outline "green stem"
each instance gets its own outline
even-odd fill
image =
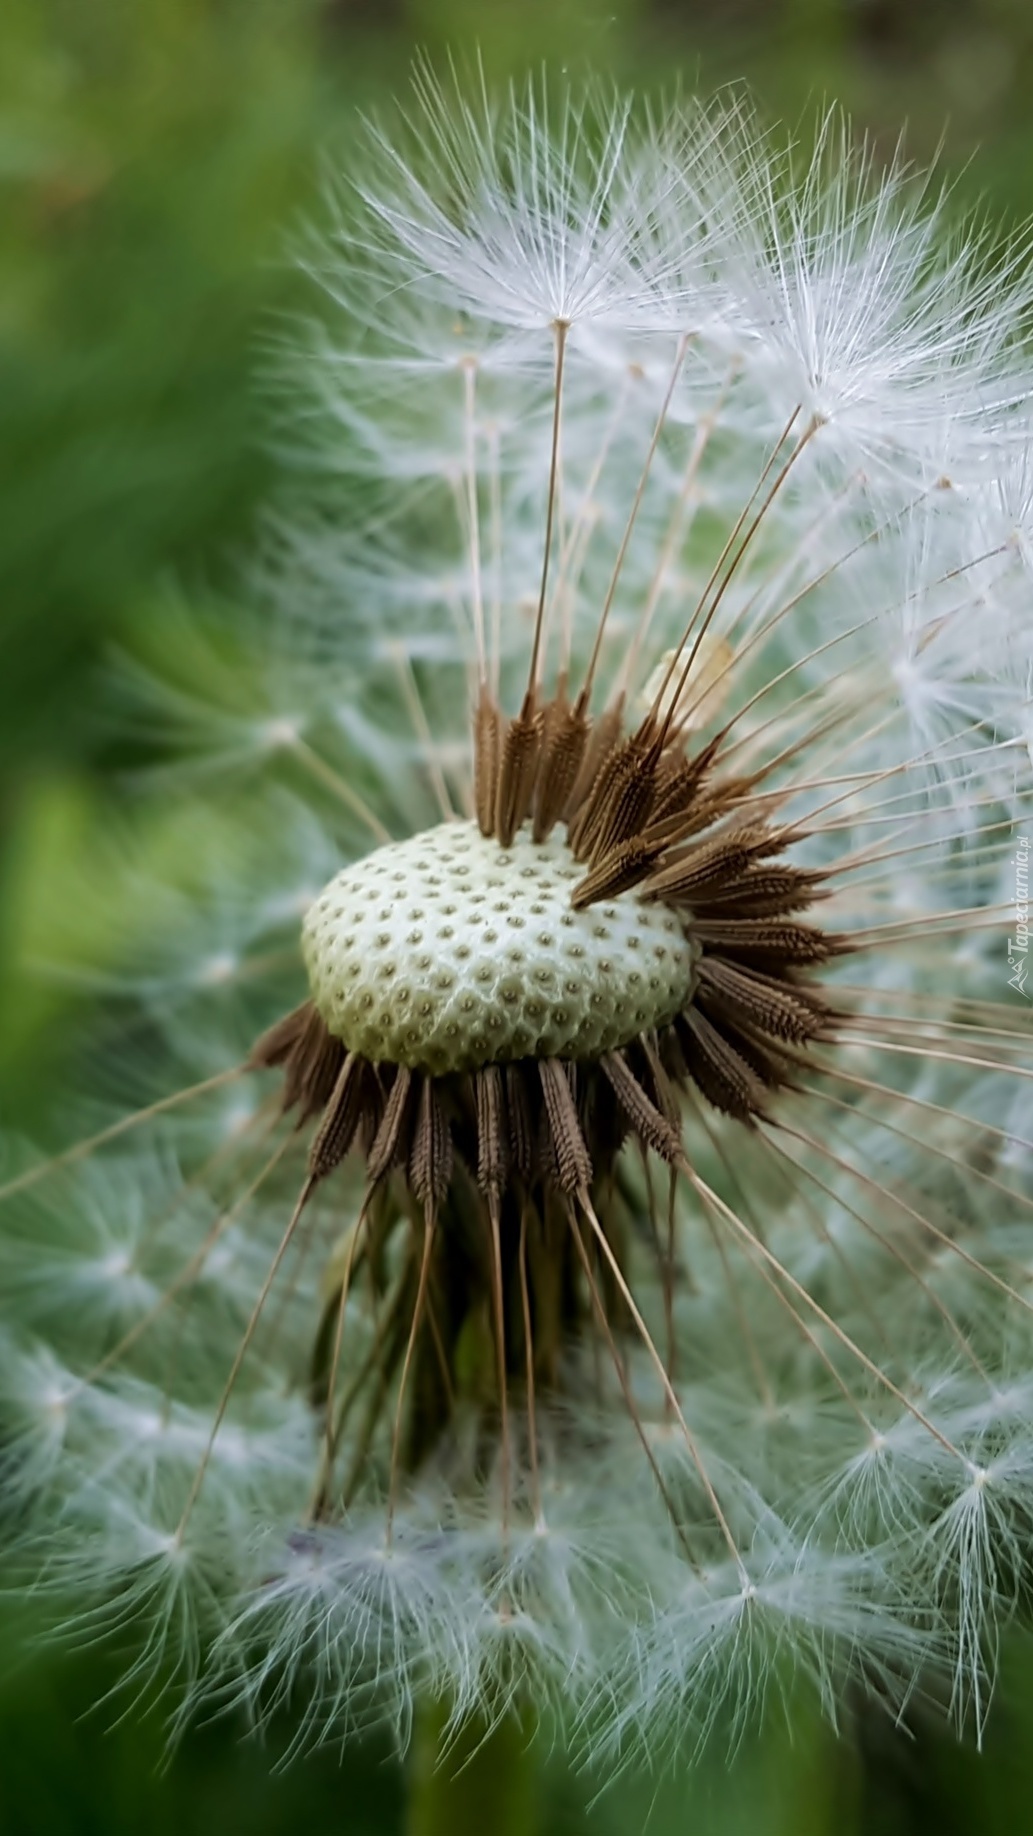
[[[538,1771],[536,1756],[527,1725],[519,1715],[510,1712],[492,1726],[484,1716],[472,1716],[455,1728],[451,1723],[447,1702],[425,1700],[417,1709],[410,1766],[407,1836],[472,1836],[490,1830],[493,1836],[533,1836],[539,1826]]]

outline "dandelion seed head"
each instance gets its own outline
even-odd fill
[[[185,798],[181,876],[127,835],[84,868],[69,904],[79,922],[59,965],[131,1019],[91,1071],[82,1134],[49,1160],[11,1144],[0,1184],[6,1477],[46,1594],[80,1632],[137,1628],[136,1682],[170,1664],[186,1706],[299,1711],[298,1743],[339,1740],[379,1716],[405,1741],[421,1696],[449,1702],[453,1719],[536,1704],[593,1752],[618,1754],[629,1735],[689,1747],[759,1711],[791,1666],[809,1676],[829,1716],[859,1683],[896,1706],[927,1684],[982,1726],[1000,1631],[1027,1586],[1033,1379],[1028,1038],[1003,965],[1029,788],[1027,284],[1015,251],[993,257],[981,230],[947,231],[944,203],[823,116],[813,158],[787,152],[742,102],[654,112],[531,86],[499,101],[420,72],[408,121],[374,136],[306,259],[324,302],[282,398],[295,487],[270,515],[249,587],[259,611],[170,609],[165,642],[119,670],[119,701],[168,752],[152,793]]]

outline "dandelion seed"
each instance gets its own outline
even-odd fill
[[[197,779],[216,770],[227,804],[212,823],[212,883],[166,905],[129,873],[108,890],[127,941],[120,992],[198,1076],[0,1185],[15,1306],[5,1346],[10,1472],[57,1593],[74,1586],[82,1622],[142,1622],[142,1667],[172,1656],[191,1705],[208,1694],[260,1717],[293,1700],[305,1739],[336,1738],[376,1714],[406,1734],[420,1696],[472,1718],[555,1709],[603,1751],[646,1723],[681,1743],[759,1708],[786,1652],[812,1675],[830,1714],[850,1680],[903,1703],[919,1679],[982,1724],[999,1628],[1027,1581],[1023,1530],[1033,1499],[1029,1018],[1006,994],[1007,859],[1031,798],[1019,596],[1028,572],[1026,283],[1016,261],[942,239],[939,213],[825,119],[813,163],[796,174],[744,111],[692,107],[654,124],[525,91],[498,108],[420,77],[408,142],[375,132],[374,158],[313,265],[334,307],[312,344],[313,500],[270,525],[263,656],[241,675],[145,686]],[[341,530],[342,478],[363,506],[363,531]]]

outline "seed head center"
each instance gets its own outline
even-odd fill
[[[331,1033],[364,1057],[441,1075],[531,1056],[588,1059],[628,1044],[637,1034],[667,1024],[690,998],[698,952],[674,908],[631,891],[582,910],[572,909],[571,892],[585,874],[559,831],[537,844],[525,826],[505,849],[470,822],[455,822],[381,848],[336,876],[311,906],[303,925],[303,949],[314,1002]]]

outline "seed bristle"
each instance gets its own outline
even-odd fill
[[[404,1163],[408,1157],[408,1143],[406,1135],[407,1112],[414,1074],[405,1066],[399,1066],[367,1157],[367,1175],[370,1186],[375,1186],[397,1164]]]
[[[358,1129],[363,1101],[364,1064],[357,1054],[348,1052],[309,1149],[309,1172],[316,1179],[323,1179],[340,1164],[349,1152]]]
[[[498,1065],[487,1065],[474,1075],[477,1139],[477,1183],[482,1192],[499,1194],[505,1185],[509,1159],[508,1145],[504,1128],[504,1104],[502,1075]]]
[[[639,837],[630,842],[615,847],[576,885],[571,895],[572,909],[581,910],[595,903],[610,899],[645,882],[661,852],[661,846]]]
[[[752,918],[773,917],[808,908],[831,896],[821,885],[822,876],[819,872],[797,868],[773,868],[750,868],[738,878],[709,889],[705,896],[696,896],[693,906],[704,921],[714,922],[719,917]]]
[[[513,1168],[524,1187],[530,1186],[534,1175],[536,1159],[535,1146],[536,1133],[530,1107],[528,1086],[519,1063],[512,1063],[505,1066],[506,1104],[510,1135],[510,1149]]]
[[[440,1206],[448,1190],[452,1177],[453,1155],[451,1131],[433,1080],[426,1076],[422,1081],[417,1108],[417,1119],[408,1156],[408,1179],[410,1187],[424,1209]]]
[[[723,739],[720,735],[714,738],[693,757],[687,757],[676,747],[667,748],[663,756],[650,825],[654,826],[685,813],[698,801],[702,786],[715,765]]]
[[[538,1067],[557,1168],[557,1183],[565,1194],[590,1190],[594,1174],[593,1163],[581,1131],[569,1079],[570,1069],[563,1061],[547,1059],[540,1062]]]
[[[539,843],[548,836],[557,822],[567,814],[589,740],[590,724],[584,709],[579,706],[571,707],[558,697],[550,706],[556,712],[547,725],[535,798],[533,839]]]
[[[538,768],[543,732],[543,715],[528,698],[520,713],[510,722],[502,740],[494,818],[494,832],[502,848],[509,848],[515,834],[530,814]]]
[[[594,866],[611,850],[638,834],[647,821],[654,799],[659,750],[654,741],[634,736],[624,740],[612,750],[598,772],[585,799],[570,828],[568,839],[575,857]]]
[[[689,1075],[712,1105],[749,1125],[767,1110],[767,1090],[755,1071],[709,1020],[696,1009],[689,1009],[677,1022]]]
[[[322,1111],[331,1095],[345,1051],[342,1042],[330,1035],[313,1002],[306,1002],[260,1038],[252,1052],[252,1062],[257,1066],[284,1066],[285,1074],[281,1105],[284,1115],[297,1108],[296,1126],[300,1128],[313,1115]]]
[[[314,1006],[311,1000],[306,1000],[274,1023],[254,1043],[248,1057],[248,1067],[256,1069],[280,1067],[289,1059],[304,1031]]]
[[[851,947],[847,942],[811,926],[796,922],[782,922],[761,918],[728,918],[694,922],[693,932],[701,944],[712,946],[722,954],[762,968],[809,966],[822,964]]]
[[[635,1077],[623,1054],[610,1052],[601,1059],[601,1066],[634,1130],[649,1147],[667,1161],[676,1163],[682,1152],[681,1135],[660,1112]]]
[[[621,742],[623,730],[623,701],[619,700],[605,710],[598,719],[590,723],[582,760],[565,813],[571,828],[567,836],[573,847],[572,832],[573,825],[596,781],[611,755]],[[575,711],[587,719],[587,709],[581,696],[575,704]]]
[[[756,1028],[788,1043],[803,1044],[812,1039],[821,1038],[831,1018],[831,1008],[817,993],[712,955],[704,955],[698,967],[698,998],[706,998],[710,1010],[727,1015],[733,1022]]]
[[[498,795],[502,721],[498,705],[486,686],[482,684],[474,713],[473,734],[474,769],[474,805],[479,828],[484,836],[489,837],[495,833],[495,814]]]
[[[654,897],[695,905],[708,895],[721,897],[727,886],[743,879],[758,854],[778,844],[770,843],[766,833],[753,827],[745,826],[733,828],[676,855],[650,876],[648,889]]]

